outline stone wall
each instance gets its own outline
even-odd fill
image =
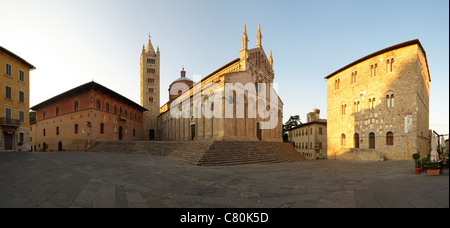
[[[359,134],[359,145],[361,149],[370,149],[370,133],[375,134],[375,151],[383,155],[386,159],[401,160],[412,160],[412,154],[418,152],[425,156],[427,139],[429,111],[429,77],[425,62],[424,55],[419,45],[416,44],[385,52],[356,64],[345,69],[327,80],[327,90],[328,108],[327,112],[328,124],[328,157],[336,157],[346,149],[355,148],[354,135]],[[393,145],[388,145],[387,136],[389,132],[394,133]],[[394,95],[394,100],[390,98]]]

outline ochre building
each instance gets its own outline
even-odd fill
[[[159,49],[156,53],[152,50],[150,41],[142,53],[141,64],[141,72],[150,72],[141,74],[142,89],[141,96],[144,107],[153,112],[147,115],[151,123],[145,123],[149,139],[166,140],[197,140],[242,141],[259,141],[282,142],[282,118],[283,104],[277,93],[270,89],[274,80],[273,61],[272,54],[268,57],[262,47],[262,36],[260,26],[258,30],[256,48],[249,49],[247,33],[244,27],[240,57],[226,64],[199,81],[195,83],[185,77],[186,73],[183,68],[181,77],[172,83],[169,89],[170,101],[159,108],[159,115],[155,118],[153,111],[159,103],[159,84]],[[153,126],[155,119],[158,127]],[[265,113],[262,116],[258,110]]]
[[[95,82],[89,82],[56,96],[33,107],[31,109],[36,111],[36,121],[33,125],[33,135],[35,144],[31,146],[33,151],[70,151],[85,150],[97,142],[104,141],[115,141],[119,140],[128,141],[139,141],[144,139],[143,120],[146,109],[123,96]]]
[[[320,119],[320,109],[314,109],[314,111],[307,114],[307,123],[301,124],[289,130],[289,140],[297,151],[310,160],[319,159],[323,159],[327,158],[327,119]]]
[[[373,160],[412,160],[412,154],[418,152],[423,156],[429,153],[428,146],[430,84],[431,80],[425,51],[419,40],[411,40],[379,51],[362,58],[340,69],[326,77],[327,83],[327,108],[328,159]]]
[[[35,69],[34,66],[22,58],[10,51],[0,46],[0,130],[0,151],[26,151],[30,150],[29,129],[30,125],[29,118],[29,104],[30,92],[29,88],[30,84],[30,71]]]

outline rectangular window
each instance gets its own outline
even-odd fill
[[[6,76],[10,76],[11,78],[11,73],[12,69],[11,71],[11,65],[8,63],[6,63],[5,68],[5,74]]]
[[[12,99],[11,91],[11,87],[7,86],[5,88],[5,97],[8,99]]]
[[[24,103],[25,100],[24,93],[23,91],[19,91],[19,102]]]
[[[25,115],[23,111],[19,111],[19,117],[20,123],[24,123],[25,121]]]
[[[147,73],[154,74],[155,74],[155,69],[152,69],[148,68],[147,71]]]
[[[9,121],[12,117],[12,113],[10,108],[5,108],[5,116],[8,121],[9,118]]]
[[[319,142],[319,150],[323,149],[322,144],[322,142]]]
[[[23,145],[24,141],[24,133],[19,133],[19,143],[22,143]]]
[[[322,127],[319,127],[319,135],[320,135],[324,134],[322,132]]]
[[[148,64],[155,64],[155,59],[148,58],[147,61]]]
[[[24,82],[24,77],[25,79],[24,72],[25,71],[19,70],[19,71],[19,81]]]
[[[154,93],[154,89],[153,88],[149,88],[149,93],[152,93],[150,94]]]
[[[154,84],[155,83],[155,79],[149,78],[148,79],[148,83],[150,84]]]

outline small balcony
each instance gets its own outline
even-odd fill
[[[20,120],[18,120],[10,118],[3,117],[1,118],[0,119],[0,126],[4,126],[19,127],[20,125]]]

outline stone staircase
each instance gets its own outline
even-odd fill
[[[127,153],[132,154],[149,154],[161,156],[166,156],[173,159],[195,165],[202,166],[226,166],[250,164],[294,162],[304,161],[308,160],[299,153],[288,143],[264,142],[219,141],[173,141],[131,142],[122,141],[106,142],[99,142],[87,151],[98,152]]]
[[[308,160],[304,157],[293,148],[291,144],[287,143],[263,142],[241,142],[219,141],[215,141],[211,146],[206,154],[199,160],[199,164],[205,166],[224,166],[248,164],[269,163],[275,163],[292,162],[304,161]]]
[[[213,143],[213,141],[184,141],[186,142],[182,142],[182,145],[177,147],[177,148],[167,155],[171,158],[177,160],[195,165],[202,165],[200,162],[203,157],[209,152],[209,149]]]

